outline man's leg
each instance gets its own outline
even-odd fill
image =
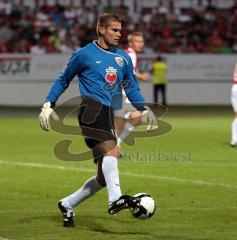
[[[232,123],[232,136],[231,145],[233,146],[237,146],[237,111],[235,114],[235,117]]]
[[[157,84],[154,84],[153,90],[154,102],[154,103],[158,103],[158,92],[159,88]]]
[[[106,185],[102,178],[98,178],[99,174],[99,165],[100,161],[103,157],[96,152],[93,151],[94,158],[96,159],[98,168],[97,173],[97,175],[90,178],[84,183],[82,187],[75,192],[70,195],[59,201],[58,205],[64,217],[64,226],[67,227],[73,227],[75,226],[74,219],[75,214],[73,209],[79,204],[85,200],[93,195]]]
[[[130,114],[130,118],[128,121],[127,119],[123,129],[120,133],[118,139],[118,147],[122,141],[127,138],[132,131],[133,131],[136,126],[140,125],[141,121],[141,112],[139,111],[136,111],[128,113]]]
[[[126,139],[130,133],[135,127],[135,126],[128,121],[127,120],[123,129],[119,135],[118,138],[117,143],[119,147],[125,138]]]
[[[133,129],[141,123],[141,112],[137,111],[133,106],[128,99],[126,99],[123,105],[123,109],[121,111],[117,111],[117,114],[115,120],[115,127],[117,135],[118,135],[117,140],[117,145],[120,146],[121,142],[128,137],[128,136]]]
[[[123,209],[137,206],[138,200],[137,198],[131,197],[127,195],[122,195],[120,185],[119,178],[118,161],[119,153],[119,149],[114,140],[109,140],[100,144],[100,149],[104,152],[104,156],[100,165],[99,166],[98,170],[99,169],[98,173],[99,173],[98,179],[104,180],[106,184],[108,194],[109,202],[109,207],[108,211],[110,214],[114,214],[118,212]]]
[[[99,163],[98,168],[98,172],[99,174],[97,175],[98,179],[103,180],[104,179],[107,188],[109,201],[110,203],[116,200],[122,195],[121,192],[119,180],[118,161],[119,153],[119,149],[115,141],[111,140],[109,140],[103,142],[99,144],[100,149],[103,154],[103,158]]]
[[[134,128],[134,125],[129,122],[129,121],[124,118],[123,119],[123,128],[118,129],[121,131],[116,131],[117,135],[118,135],[117,140],[117,145],[120,146],[122,142],[130,133]],[[120,121],[121,123],[121,120]]]
[[[161,88],[162,96],[162,104],[166,106],[166,85],[164,84],[160,86],[163,88]]]
[[[233,147],[237,146],[237,84],[235,84],[232,86],[231,95],[231,101],[234,112],[235,113],[235,117],[232,123],[231,129],[232,135],[231,142],[231,146],[233,146]]]
[[[79,189],[75,192],[65,198],[61,200],[63,205],[64,206],[71,209],[75,208],[76,206],[85,200],[90,197],[102,188],[104,187],[97,181],[96,176],[94,176],[86,180],[86,181],[80,189]]]
[[[122,133],[127,121],[126,120],[124,116],[123,117],[121,116],[116,116],[115,119],[115,129],[117,136],[117,144],[119,147],[122,141],[121,137],[120,139],[120,134]]]
[[[91,178],[87,179],[81,188],[80,188],[75,192],[65,198],[61,200],[63,206],[67,208],[72,209],[76,207],[79,204],[96,193],[98,191],[104,187],[104,186],[99,183],[96,176],[92,176]]]

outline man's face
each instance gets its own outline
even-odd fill
[[[129,44],[130,47],[133,48],[135,52],[139,53],[143,51],[144,45],[144,40],[142,36],[133,36],[130,43]]]
[[[121,32],[122,26],[121,28],[121,23],[113,21],[110,21],[108,27],[106,28],[102,28],[102,32],[104,41],[108,46],[118,46],[120,37],[121,37]]]

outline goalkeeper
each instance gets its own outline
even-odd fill
[[[127,53],[117,48],[121,34],[121,17],[111,14],[104,14],[99,17],[96,28],[99,39],[74,52],[65,69],[54,82],[49,92],[39,117],[41,126],[45,130],[50,130],[50,114],[54,112],[53,108],[61,94],[67,89],[71,80],[77,75],[78,79],[81,96],[83,100],[79,109],[78,120],[87,145],[93,151],[94,161],[97,165],[97,174],[86,181],[82,187],[70,195],[60,200],[58,204],[63,216],[63,223],[65,227],[75,227],[74,221],[75,213],[74,208],[84,200],[90,197],[102,188],[106,186],[108,194],[109,205],[108,210],[109,214],[114,214],[125,208],[135,207],[137,203],[137,199],[127,195],[122,195],[119,181],[118,160],[119,154],[119,149],[116,143],[116,137],[114,133],[114,127],[113,110],[121,108],[121,89],[124,89],[129,99],[136,109],[142,112],[143,118],[148,124],[148,130],[155,130],[157,126],[156,118],[151,110],[146,106],[144,98],[140,92],[138,84],[134,74],[133,65],[131,60]],[[98,137],[96,133],[98,130],[105,133]]]

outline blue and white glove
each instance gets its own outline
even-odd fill
[[[157,129],[158,128],[157,124],[157,120],[154,114],[148,106],[144,107],[147,109],[143,111],[142,112],[142,118],[141,116],[142,122],[149,124],[148,125],[147,130],[149,131],[153,131]]]
[[[41,112],[39,116],[40,124],[41,128],[46,131],[49,131],[51,129],[50,120],[50,116],[54,118],[52,119],[58,120],[58,116],[55,112],[51,107],[51,103],[50,102],[46,102],[41,109]]]

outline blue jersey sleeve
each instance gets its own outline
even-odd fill
[[[125,83],[124,89],[128,98],[132,104],[136,109],[141,111],[146,109],[144,107],[147,105],[143,96],[140,91],[140,88],[134,73],[134,70],[132,62],[130,58],[126,60],[128,60],[127,69],[126,73],[124,77]]]
[[[52,106],[54,106],[58,99],[61,95],[68,87],[73,78],[78,74],[82,66],[82,64],[80,50],[76,50],[72,55],[72,56],[67,64],[65,69],[57,78],[52,85],[47,97],[46,98],[46,103],[47,101],[51,102]]]

